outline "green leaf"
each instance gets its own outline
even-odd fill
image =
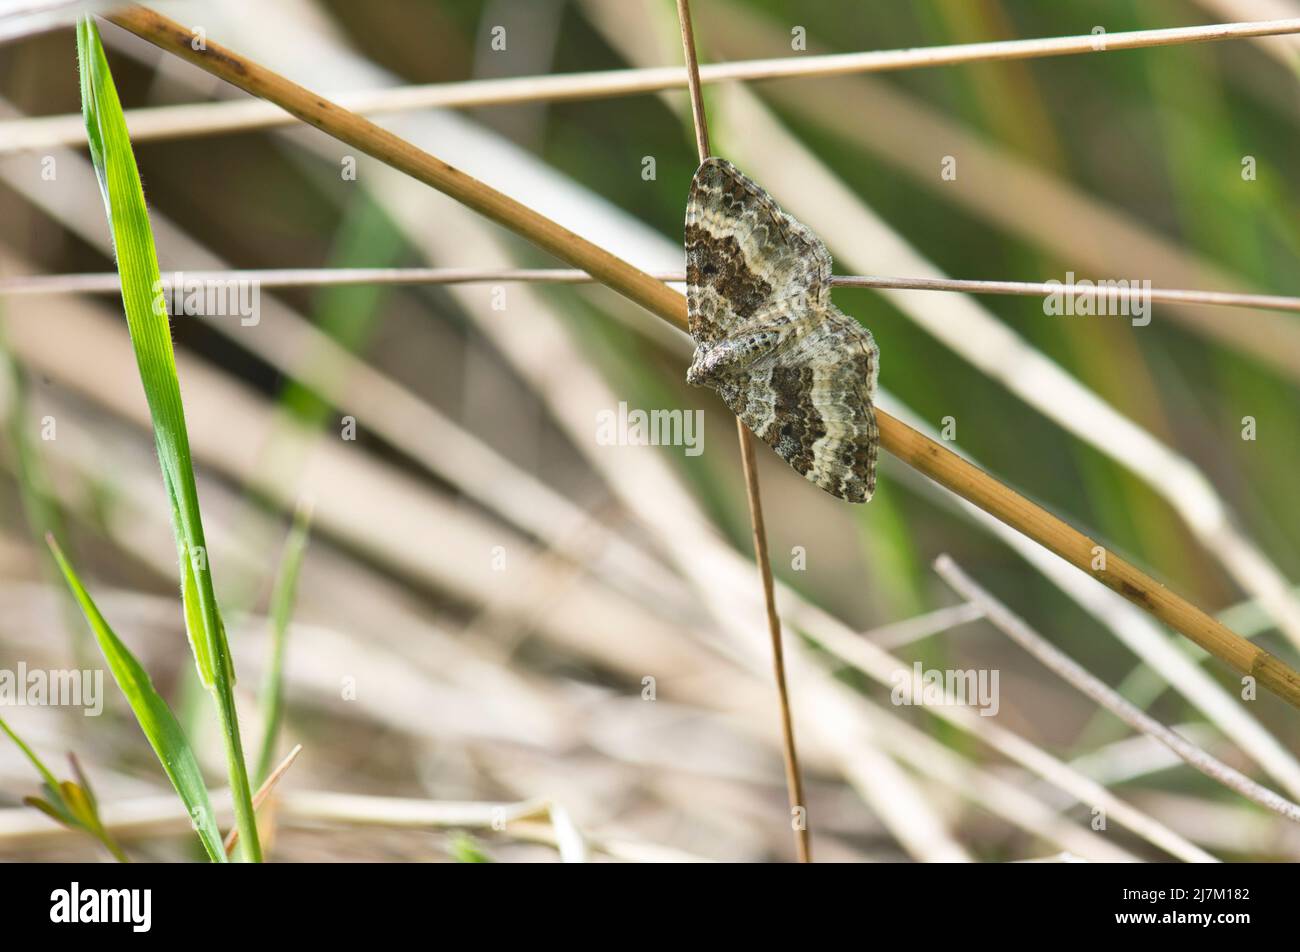
[[[310,506],[300,504],[284,547],[271,600],[271,658],[264,677],[261,694],[261,703],[265,719],[263,737],[254,777],[259,785],[265,782],[275,765],[275,750],[283,715],[282,671],[287,644],[287,632],[296,596],[297,582],[308,539],[310,522]]]
[[[160,272],[141,182],[120,103],[97,30],[90,17],[78,21],[77,36],[83,113],[91,155],[112,233],[127,323],[154,429],[156,449],[169,502],[180,567],[180,584],[187,632],[201,681],[214,697],[221,722],[238,827],[245,857],[260,862],[261,856],[233,693],[234,671],[212,579]]]
[[[66,826],[74,826],[75,822],[70,815],[64,814],[60,808],[47,801],[34,796],[23,797],[23,804],[35,808],[51,817],[55,821]]]
[[[130,861],[100,820],[98,813],[98,805],[92,789],[75,756],[68,754],[79,782],[58,780],[30,748],[1,718],[0,727],[28,758],[42,778],[42,785],[49,799],[30,796],[23,799],[24,804],[37,809],[68,828],[88,832],[97,839],[121,862]]]
[[[210,637],[215,626],[215,602],[206,568],[206,552],[168,318],[161,290],[161,277],[141,184],[114,85],[97,31],[88,17],[77,25],[83,109],[92,159],[111,227],[129,332],[154,426],[156,446],[172,512],[183,576],[182,589],[191,636],[201,677],[208,688],[214,686],[216,651]],[[196,573],[194,562],[205,567]]]
[[[188,810],[209,857],[215,862],[226,862],[226,856],[206,786],[189,742],[169,707],[154,687],[147,673],[109,626],[55,541],[50,537],[49,543],[55,558],[100,647],[115,680],[131,707],[142,730],[158,757],[166,773]],[[76,817],[77,807],[70,807],[70,812]]]

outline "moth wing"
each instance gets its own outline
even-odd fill
[[[728,376],[717,389],[734,413],[795,470],[828,493],[851,502],[867,502],[874,494],[879,437],[874,405],[879,352],[869,331],[834,308],[809,319],[804,333],[741,371]]]
[[[832,264],[828,249],[812,231],[784,212],[762,188],[725,160],[711,156],[702,163],[693,179],[687,203],[685,240],[689,329],[697,343],[712,343],[729,335],[736,327],[781,302],[828,306]]]

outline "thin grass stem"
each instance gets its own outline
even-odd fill
[[[781,718],[783,755],[788,796],[798,862],[811,863],[811,849],[808,813],[800,771],[785,669],[781,624],[776,606],[773,580],[752,434],[738,416],[736,423],[753,537],[755,557],[762,585]],[[699,67],[688,0],[677,0],[677,10],[687,71],[693,126],[700,163],[710,158],[709,136],[699,73]]]
[[[283,776],[296,760],[303,749],[302,744],[297,744],[290,751],[272,771],[271,770],[252,797],[253,811],[260,810],[268,799]],[[239,838],[239,826],[233,826],[222,844],[228,856],[232,855]]]
[[[1153,738],[1166,746],[1185,762],[1210,778],[1257,804],[1295,822],[1300,822],[1300,806],[1255,782],[1156,720],[1128,701],[1048,641],[974,580],[950,556],[942,555],[934,562],[934,569],[954,590],[970,603],[979,607],[991,623],[1055,673],[1135,730]]]
[[[834,275],[830,282],[836,287],[1041,297],[1068,295],[1074,299],[1114,298],[1117,305],[1145,300],[1155,303],[1186,304],[1300,312],[1300,297],[1187,289],[1063,285],[1059,283],[863,275]],[[491,283],[584,284],[599,283],[591,274],[579,269],[541,268],[355,268],[246,269],[217,271],[201,270],[183,272],[184,280],[198,282],[250,281],[264,288],[370,285],[437,285]],[[117,277],[111,273],[82,273],[58,275],[22,275],[0,279],[0,295],[31,295],[65,293],[115,293]],[[672,284],[684,284],[686,275],[680,272],[648,272],[656,280]],[[162,289],[170,291],[174,283],[163,276]]]
[[[796,56],[707,64],[699,70],[702,84],[837,76],[996,61],[1020,60],[1300,33],[1300,17],[1101,34],[1038,38],[864,52]],[[535,102],[574,101],[652,93],[687,87],[687,75],[681,67],[644,68],[468,81],[339,93],[334,101],[355,112],[372,115],[436,108],[467,108]],[[126,112],[133,141],[163,140],[292,125],[293,116],[269,103],[239,101],[155,107]],[[50,116],[0,122],[0,153],[79,144],[81,131],[73,116]]]

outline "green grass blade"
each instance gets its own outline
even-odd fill
[[[494,862],[482,849],[477,841],[469,834],[459,832],[454,835],[449,844],[448,851],[455,862],[473,864]]]
[[[265,782],[275,765],[275,751],[283,715],[282,671],[287,642],[288,627],[295,601],[298,577],[309,536],[310,518],[310,506],[302,505],[298,509],[283,551],[271,600],[272,643],[271,656],[262,685],[261,702],[265,718],[263,737],[254,777],[259,785]]]
[[[211,612],[202,602],[204,593],[194,578],[193,563],[204,559],[205,548],[192,471],[192,463],[165,305],[158,290],[161,278],[140,180],[114,87],[96,28],[88,18],[77,26],[83,109],[91,154],[112,231],[128,327],[154,426],[157,449],[180,548],[187,622],[200,621],[200,628],[189,630],[204,686],[212,687],[216,678],[211,641],[199,636],[205,633],[202,622]]]
[[[46,787],[54,791],[59,789],[59,781],[34,752],[9,726],[4,720],[0,717],[0,728],[14,743],[33,765],[42,778]]]
[[[234,672],[212,582],[168,318],[161,291],[161,278],[141,182],[119,100],[96,27],[89,17],[78,22],[77,38],[83,111],[90,151],[111,228],[127,322],[153,424],[157,452],[170,505],[180,564],[181,586],[187,630],[201,680],[214,696],[222,726],[237,821],[245,858],[260,862],[261,856],[233,694]]]
[[[62,541],[65,537],[62,513],[54,493],[43,459],[33,443],[29,427],[28,376],[8,344],[4,327],[0,322],[0,369],[7,380],[9,405],[5,428],[13,455],[13,467],[23,511],[30,531],[40,550],[45,551],[43,541],[47,533]],[[91,646],[84,636],[78,613],[70,599],[64,596],[60,607],[65,616],[65,624],[70,634],[72,651],[79,666],[84,667],[89,663]],[[57,582],[59,573],[52,560],[47,558],[42,560],[42,569],[61,593],[65,590]]]
[[[214,862],[226,862],[222,840],[204,781],[189,742],[169,707],[154,687],[148,674],[114,632],[100,612],[55,541],[50,538],[50,547],[67,583],[82,611],[120,689],[130,705],[142,730],[158,757],[165,772],[188,809],[204,847]]]

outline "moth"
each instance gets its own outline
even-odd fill
[[[831,302],[832,260],[824,243],[809,229],[781,209],[767,192],[725,160],[711,156],[702,163],[693,179],[687,203],[685,239],[689,332],[697,345],[686,381],[715,389],[735,415],[804,477],[838,498],[865,503],[874,493],[879,434],[873,405],[880,356],[871,333]]]

